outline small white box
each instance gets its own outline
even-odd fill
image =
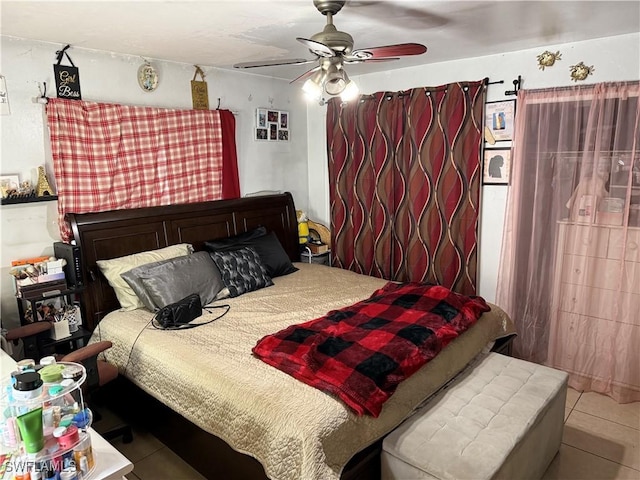
[[[62,321],[52,322],[51,337],[55,340],[60,340],[72,336],[69,328],[69,324],[68,320],[60,320]]]
[[[60,260],[52,261],[48,261],[46,265],[47,265],[47,274],[51,275],[54,274],[58,274],[63,273],[63,264],[64,262],[61,258]]]

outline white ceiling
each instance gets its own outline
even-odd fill
[[[311,0],[123,1],[0,1],[1,34],[118,53],[138,55],[148,59],[159,59],[231,69],[234,63],[266,59],[315,58],[295,37],[309,38],[323,29],[326,19],[316,9]],[[355,49],[415,41],[429,47],[426,54],[390,62],[349,65],[349,73],[358,74],[537,47],[596,38],[640,31],[640,1],[365,1],[349,0],[343,10],[334,17],[335,27],[354,36]],[[252,73],[293,79],[314,65],[253,68]]]

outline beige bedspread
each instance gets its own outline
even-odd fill
[[[274,286],[221,302],[231,304],[231,310],[226,316],[208,325],[182,331],[161,331],[147,325],[151,317],[149,311],[114,312],[105,317],[93,335],[113,342],[114,346],[107,353],[107,360],[119,366],[122,373],[143,389],[203,429],[221,438],[238,451],[249,454],[261,462],[268,476],[275,480],[322,479],[338,479],[344,466],[353,455],[390,431],[407,417],[418,404],[461,370],[488,342],[513,331],[511,322],[503,311],[494,306],[470,329],[445,348],[438,356],[401,385],[385,405],[379,418],[357,417],[341,401],[301,382],[253,357],[250,350],[260,338],[290,325],[318,317],[333,309],[352,304],[365,298],[386,281],[316,264],[296,264],[301,271],[274,279]],[[129,353],[136,338],[142,330],[129,359]],[[211,318],[207,314],[198,320]]]

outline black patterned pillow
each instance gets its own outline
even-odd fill
[[[230,297],[236,297],[245,293],[273,285],[271,278],[268,275],[264,265],[255,249],[251,247],[245,247],[237,250],[218,252],[209,252],[212,258],[220,271],[223,283],[229,289]]]

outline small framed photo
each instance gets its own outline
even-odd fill
[[[269,140],[273,141],[278,140],[278,124],[276,123],[270,123],[269,126]]]
[[[278,140],[283,141],[288,141],[289,139],[289,131],[284,129],[279,129],[278,132]]]
[[[267,121],[270,123],[275,123],[277,124],[279,120],[279,111],[273,110],[268,110],[267,115]]]
[[[257,109],[256,112],[256,125],[258,129],[266,129],[267,125],[267,110],[265,109]]]
[[[5,198],[13,191],[17,192],[20,187],[20,180],[19,175],[15,174],[9,175],[0,175],[0,189],[2,194],[2,198]]]
[[[255,139],[258,140],[268,140],[268,132],[267,128],[256,128],[256,134]]]
[[[508,101],[487,102],[485,108],[485,125],[490,131],[495,141],[511,141],[513,138],[515,114],[515,100],[506,100]]]
[[[511,169],[511,148],[485,148],[483,162],[483,185],[508,185],[510,181]]]
[[[288,129],[288,112],[284,111],[281,111],[280,114],[279,128],[282,129]]]

